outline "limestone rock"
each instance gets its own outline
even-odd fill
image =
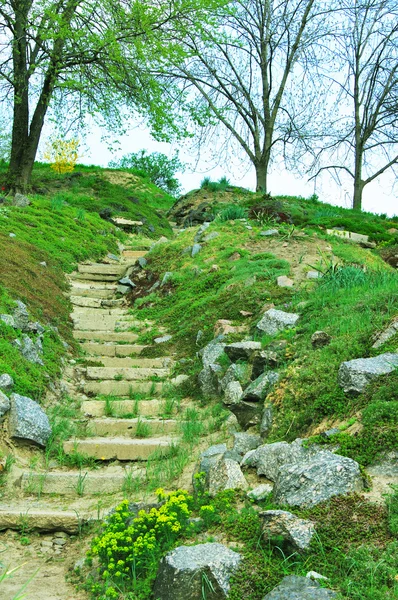
[[[273,336],[286,329],[293,328],[299,319],[299,315],[294,313],[289,313],[271,308],[266,312],[264,314],[262,318],[257,324],[257,329],[261,332]]]
[[[198,467],[195,472],[198,473],[204,472],[206,476],[206,483],[208,486],[208,478],[211,467],[215,464],[224,456],[227,451],[227,448],[225,444],[218,444],[210,447],[206,450],[200,454]],[[194,488],[195,486],[195,480],[194,482]]]
[[[10,401],[8,397],[2,392],[0,390],[0,418],[4,416],[7,413],[10,408]]]
[[[165,272],[165,273],[163,276],[162,280],[160,284],[160,287],[162,287],[171,280],[173,276],[173,272],[167,271],[169,272]]]
[[[274,498],[276,502],[291,506],[300,506],[310,507],[327,500],[334,496],[348,494],[352,492],[360,492],[363,488],[363,483],[358,463],[351,459],[334,454],[328,451],[318,451],[311,459],[290,464],[286,463],[280,466],[274,489]]]
[[[16,324],[13,316],[12,315],[4,314],[0,314],[0,320],[8,326],[14,328],[16,328]]]
[[[15,307],[12,312],[14,319],[16,328],[26,332],[29,322],[29,316],[28,311],[26,305],[22,302],[18,300]]]
[[[202,393],[205,398],[209,399],[220,396],[220,389],[219,378],[222,374],[222,369],[219,365],[215,364],[210,364],[204,367],[198,376],[199,383]]]
[[[386,353],[375,357],[369,358],[362,358],[356,359],[342,363],[339,370],[338,379],[340,385],[343,389],[345,393],[351,393],[358,394],[362,393],[368,384],[374,379],[382,375],[390,373],[398,367],[398,354]]]
[[[290,465],[303,462],[311,456],[311,452],[316,452],[302,446],[301,440],[296,440],[290,444],[286,442],[278,442],[263,445],[254,450],[247,453],[242,460],[241,466],[252,467],[257,468],[257,475],[262,475],[272,481],[276,481],[281,467],[284,465]]]
[[[120,286],[127,286],[131,288],[137,287],[136,286],[136,285],[128,276],[124,276],[126,277],[121,278],[118,282]]]
[[[293,552],[302,552],[308,549],[312,538],[315,533],[314,525],[311,521],[302,519],[287,511],[279,510],[270,510],[259,513],[263,524],[262,529],[263,536],[267,539],[281,537]]]
[[[137,259],[137,263],[143,270],[147,264],[147,259],[144,257],[140,257]]]
[[[51,427],[47,415],[36,402],[29,398],[15,394],[11,394],[11,408],[9,422],[10,437],[22,439],[34,442],[41,446],[45,446],[52,433]]]
[[[227,345],[226,345],[224,350],[232,362],[235,362],[239,360],[250,361],[256,352],[261,351],[261,343],[252,341],[246,341],[244,342],[239,342]]]
[[[234,441],[233,450],[242,456],[251,450],[258,448],[262,444],[262,440],[260,436],[252,434],[241,432],[235,432],[234,435]]]
[[[382,332],[377,336],[376,340],[371,348],[378,348],[398,333],[398,317],[396,317],[388,327]]]
[[[205,243],[213,240],[214,239],[215,239],[220,236],[219,232],[215,231],[213,231],[204,236],[203,241]]]
[[[248,484],[239,466],[238,462],[224,456],[214,463],[210,468],[208,479],[209,495],[214,497],[219,492],[232,489],[247,489]]]
[[[202,247],[199,243],[195,243],[192,247],[191,256],[194,257],[199,253]]]
[[[6,392],[11,391],[14,385],[14,381],[12,377],[5,373],[1,375],[0,376],[0,389],[4,392]]]
[[[165,343],[170,341],[172,338],[172,336],[170,335],[166,335],[154,339],[154,343],[159,344]]]
[[[223,402],[226,406],[236,405],[240,402],[242,398],[243,392],[241,384],[237,381],[233,381],[228,383],[225,389],[224,395]]]
[[[224,336],[219,336],[213,340],[209,343],[198,353],[201,358],[204,367],[217,362],[219,358],[223,355],[225,346],[222,342]]]
[[[320,587],[319,583],[308,578],[291,575],[284,578],[280,584],[265,596],[263,600],[329,600],[336,597],[336,593],[332,590]]]
[[[267,395],[270,391],[273,385],[278,381],[279,377],[278,373],[270,371],[261,375],[247,387],[244,391],[242,399],[245,401],[260,402],[265,399]]]
[[[34,364],[38,364],[44,366],[43,362],[39,355],[42,352],[41,341],[38,339],[35,344],[28,335],[24,334],[21,339],[16,339],[13,341],[13,345],[18,348],[25,359]]]
[[[253,501],[258,502],[263,500],[269,496],[273,489],[273,485],[269,484],[262,484],[247,493],[247,497]]]
[[[262,416],[260,427],[260,434],[263,438],[267,436],[272,428],[273,418],[273,407],[271,403],[266,403],[264,406]]]
[[[218,543],[206,543],[193,546],[180,546],[166,555],[161,561],[154,586],[153,597],[159,600],[203,600],[204,594],[207,600],[221,600],[227,598],[230,587],[230,578],[236,572],[242,559],[241,555]]]
[[[317,349],[329,345],[332,339],[330,335],[323,331],[316,331],[311,337],[311,341],[313,348]]]
[[[238,403],[229,405],[229,409],[236,417],[239,424],[241,428],[245,430],[250,427],[255,426],[259,424],[261,420],[261,404],[257,402],[246,402],[242,400]]]
[[[270,229],[268,230],[267,230],[260,232],[260,235],[265,237],[269,237],[279,235],[279,231],[276,229]]]
[[[321,278],[322,278],[322,273],[321,273],[318,271],[308,271],[306,277],[310,280],[315,280]]]
[[[25,196],[25,195],[18,193],[16,193],[12,201],[12,205],[18,207],[25,207],[30,205],[31,203],[30,199]]]
[[[288,277],[284,275],[277,277],[277,285],[280,287],[286,288],[284,287],[290,288],[294,287],[294,281]]]
[[[220,381],[221,389],[225,391],[228,384],[232,382],[238,382],[242,385],[247,385],[250,380],[251,369],[249,364],[238,364],[232,363],[228,368],[224,376]]]

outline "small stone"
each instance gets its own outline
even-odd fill
[[[307,273],[307,279],[311,280],[315,280],[321,278],[323,274],[318,271],[310,271],[308,272]]]
[[[132,288],[136,286],[132,280],[128,277],[126,276],[119,280],[118,283],[122,286],[128,286]]]
[[[259,486],[258,486],[252,490],[247,493],[247,497],[252,500],[252,501],[257,502],[261,501],[267,498],[272,491],[273,489],[273,485],[269,484],[263,484]]]
[[[329,600],[336,597],[337,595],[334,591],[325,588],[321,588],[318,582],[307,578],[291,575],[284,578],[281,583],[263,598],[263,600]]]
[[[247,489],[248,485],[237,461],[229,459],[225,455],[221,458],[210,467],[208,478],[208,488],[210,496],[214,497],[219,492],[227,490],[243,489],[243,490]]]
[[[311,341],[313,348],[317,349],[329,345],[332,339],[330,335],[323,331],[316,331],[311,337]]]
[[[137,263],[143,270],[147,264],[148,261],[147,260],[145,257],[140,257],[137,259]]]
[[[16,234],[12,233],[10,233],[9,236],[11,238],[16,238]]]
[[[116,288],[116,293],[124,295],[131,291],[131,287],[128,285],[123,285],[119,284]]]
[[[273,386],[279,379],[279,374],[273,371],[269,371],[262,374],[255,380],[244,390],[242,399],[245,401],[255,402],[259,402],[265,399],[268,394]]]
[[[53,542],[51,541],[50,541],[45,540],[41,541],[41,546],[43,547],[52,548],[53,546]]]
[[[245,342],[239,342],[227,345],[226,345],[224,350],[227,355],[231,361],[235,362],[241,360],[250,361],[255,354],[257,352],[261,350],[261,342],[247,341]]]
[[[60,546],[64,546],[66,543],[66,539],[62,538],[54,538],[53,544]]]
[[[165,343],[170,341],[172,338],[172,336],[170,335],[164,335],[166,336],[159,337],[154,339],[154,343],[159,344]]]
[[[202,247],[200,244],[196,243],[192,246],[191,256],[194,257],[199,253]]]
[[[241,254],[237,252],[235,252],[227,259],[229,262],[233,262],[239,260],[241,258]]]
[[[41,261],[39,264],[44,267],[48,266],[46,265],[48,264],[44,261]]]
[[[296,324],[300,317],[298,314],[293,313],[289,313],[271,308],[265,312],[261,320],[257,324],[257,329],[265,334],[274,336],[285,329],[293,328]]]
[[[85,558],[80,558],[75,562],[74,567],[73,566],[74,571],[79,571],[83,569],[85,565]]]
[[[30,199],[24,195],[17,192],[14,196],[13,200],[11,202],[12,205],[16,207],[25,207],[30,205],[31,203]]]
[[[211,241],[216,238],[220,235],[219,232],[213,231],[215,232],[211,232],[208,234],[203,238],[203,242],[206,242],[204,243]]]
[[[310,571],[306,574],[306,578],[312,579],[315,580],[322,580],[327,581],[328,579],[328,578],[320,574],[315,571]]]
[[[277,286],[285,288],[285,287],[289,288],[292,288],[294,285],[294,281],[288,277],[284,275],[277,277]]]
[[[8,326],[14,328],[16,328],[16,326],[14,318],[12,315],[4,314],[0,314],[0,320]]]
[[[263,523],[262,531],[265,539],[281,537],[293,552],[297,552],[301,553],[309,548],[311,540],[315,533],[314,525],[311,521],[302,519],[287,511],[279,510],[269,510],[260,513],[260,517]]]
[[[108,253],[107,256],[108,259],[118,262],[120,262],[120,257],[112,253]]]
[[[264,231],[260,232],[260,235],[266,237],[270,236],[274,236],[279,235],[279,231],[276,229],[271,229]]]
[[[254,228],[251,226],[245,225],[247,226],[245,226],[247,230],[251,230]]]
[[[162,287],[171,280],[173,276],[173,272],[166,272],[163,277],[161,282],[160,287]]]

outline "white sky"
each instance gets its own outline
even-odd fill
[[[199,187],[200,183],[205,176],[210,176],[214,181],[225,175],[234,184],[251,189],[255,188],[255,174],[252,168],[246,173],[237,166],[227,164],[213,168],[203,158],[196,166],[196,156],[192,155],[184,146],[157,142],[152,138],[148,129],[142,126],[131,129],[127,135],[117,137],[120,143],[118,151],[109,150],[107,143],[101,140],[101,130],[94,125],[85,140],[83,156],[79,161],[84,164],[93,164],[106,167],[110,161],[130,153],[145,149],[149,152],[158,151],[172,157],[175,150],[179,148],[179,155],[182,162],[188,165],[185,173],[177,175],[186,192]],[[392,172],[387,174],[365,187],[363,202],[363,210],[376,213],[385,213],[391,216],[398,214],[398,186],[394,191],[393,186],[395,178]],[[314,181],[308,182],[306,174],[301,178],[281,169],[275,167],[272,171],[269,178],[269,190],[272,195],[293,195],[307,197],[314,193]],[[351,180],[348,176],[341,186],[336,184],[328,174],[324,173],[317,180],[315,191],[320,200],[332,204],[350,208],[352,192]]]

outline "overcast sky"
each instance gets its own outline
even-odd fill
[[[78,161],[84,164],[94,164],[106,167],[110,161],[129,153],[145,149],[149,152],[158,151],[172,157],[175,150],[179,149],[180,160],[188,165],[186,171],[178,176],[186,192],[199,187],[201,181],[205,176],[209,176],[216,181],[225,174],[232,184],[243,186],[253,190],[255,185],[255,176],[253,168],[246,171],[233,162],[215,168],[208,164],[205,157],[196,165],[196,157],[179,144],[175,145],[157,142],[153,140],[147,128],[142,126],[131,129],[127,135],[118,138],[120,143],[119,150],[115,151],[110,151],[106,142],[101,140],[101,130],[97,127],[92,127],[91,132],[86,138],[83,150],[83,157]],[[336,184],[326,172],[318,178],[314,190],[314,181],[308,182],[305,174],[301,177],[274,166],[269,178],[269,190],[272,195],[294,195],[306,197],[311,196],[315,190],[321,201],[349,208],[351,207],[352,185],[349,177],[340,185]],[[363,210],[380,214],[385,213],[391,216],[398,214],[398,186],[393,188],[395,178],[392,172],[366,186],[364,191]]]

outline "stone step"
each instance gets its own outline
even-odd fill
[[[141,416],[136,418],[97,418],[90,420],[87,424],[86,430],[90,435],[103,436],[126,436],[140,438],[144,438],[157,435],[166,435],[170,433],[175,433],[178,429],[179,424],[176,420],[170,419],[142,419]],[[137,429],[139,434],[137,437]],[[141,435],[143,431],[145,435]]]
[[[85,274],[108,275],[113,275],[119,277],[125,272],[127,266],[117,263],[111,264],[95,263],[90,264],[78,264],[78,273]]]
[[[147,346],[142,345],[120,344],[116,344],[106,343],[102,344],[98,343],[85,342],[80,344],[82,350],[91,355],[102,357],[124,357],[132,355],[139,355]]]
[[[113,283],[98,281],[71,280],[68,275],[70,285],[73,293],[73,290],[106,290],[115,291],[117,286]]]
[[[122,251],[122,256],[127,259],[135,258],[136,259],[143,257],[147,254],[147,250],[136,250],[126,249]],[[149,251],[149,246],[148,249]]]
[[[142,439],[132,439],[120,437],[108,438],[104,437],[70,440],[64,442],[63,447],[66,454],[72,453],[75,451],[98,460],[112,460],[114,459],[126,461],[147,460],[156,450],[166,454],[171,444],[177,442],[177,438],[167,437],[161,437]]]
[[[109,295],[109,299],[103,298],[98,298],[76,295],[78,296],[72,295],[70,296],[70,300],[74,307],[95,309],[114,308],[118,308],[124,305],[124,299],[116,300],[112,300],[113,293]]]
[[[73,337],[78,340],[96,341],[111,342],[126,342],[132,344],[137,340],[139,336],[136,333],[128,332],[100,331],[82,330],[73,330]]]
[[[117,282],[124,274],[125,270],[123,270],[123,274],[121,275],[96,274],[90,273],[84,273],[74,272],[70,274],[70,279],[73,281],[84,281],[97,282],[95,281],[102,282]]]
[[[111,356],[94,356],[93,358],[96,362],[100,362],[104,367],[111,367],[115,368],[119,367],[126,368],[136,367],[145,368],[167,368],[172,364],[172,360],[168,357],[154,358],[134,358],[126,357],[119,358]]]
[[[126,415],[132,415],[144,417],[155,417],[160,416],[165,413],[167,408],[167,416],[176,415],[180,407],[177,401],[168,405],[163,401],[156,399],[150,400],[113,400],[109,401],[101,400],[86,400],[82,402],[81,411],[84,415],[95,417],[102,417],[106,415],[110,405],[113,414],[120,418]]]
[[[63,531],[70,534],[74,534],[79,532],[85,523],[98,520],[97,512],[65,510],[50,506],[34,507],[31,503],[18,506],[13,502],[12,507],[1,503],[0,508],[0,530],[4,530],[11,529],[21,531],[21,526],[24,526],[28,531],[30,529],[43,532],[48,531]]]
[[[72,288],[73,299],[76,299],[77,297],[93,299],[98,299],[109,300],[113,298],[116,291],[116,285],[113,290],[111,289],[102,289],[98,288],[96,289],[76,288]]]
[[[27,495],[50,494],[54,494],[62,496],[84,496],[96,494],[109,494],[123,491],[123,487],[129,477],[142,477],[145,473],[144,469],[134,468],[127,469],[110,467],[107,469],[103,469],[99,472],[95,470],[70,471],[29,472],[23,473],[20,481],[22,491]]]
[[[163,382],[147,382],[106,380],[101,382],[93,381],[85,382],[82,387],[83,393],[90,395],[111,395],[123,397],[128,397],[136,392],[141,393],[161,393],[163,388]]]
[[[77,316],[74,312],[71,316],[74,323],[74,329],[81,331],[112,331],[115,329],[122,331],[128,331],[132,327],[136,327],[139,322],[134,320],[128,321],[120,320],[120,317],[116,316],[101,316],[89,318],[86,314]]]
[[[135,368],[123,367],[87,367],[86,372],[86,378],[90,380],[113,380],[116,378],[121,378],[127,381],[131,381],[147,379],[151,377],[160,377],[164,378],[168,376],[170,372],[169,369],[162,368],[140,367]]]
[[[99,306],[75,306],[71,315],[72,319],[85,317],[90,319],[105,316],[107,317],[110,316],[117,318],[132,318],[132,316],[129,312],[129,309],[125,307],[115,306],[111,306],[107,307],[102,305],[102,299],[98,305]],[[142,323],[142,321],[137,321],[137,323]],[[99,300],[97,299],[90,299],[93,300]]]

